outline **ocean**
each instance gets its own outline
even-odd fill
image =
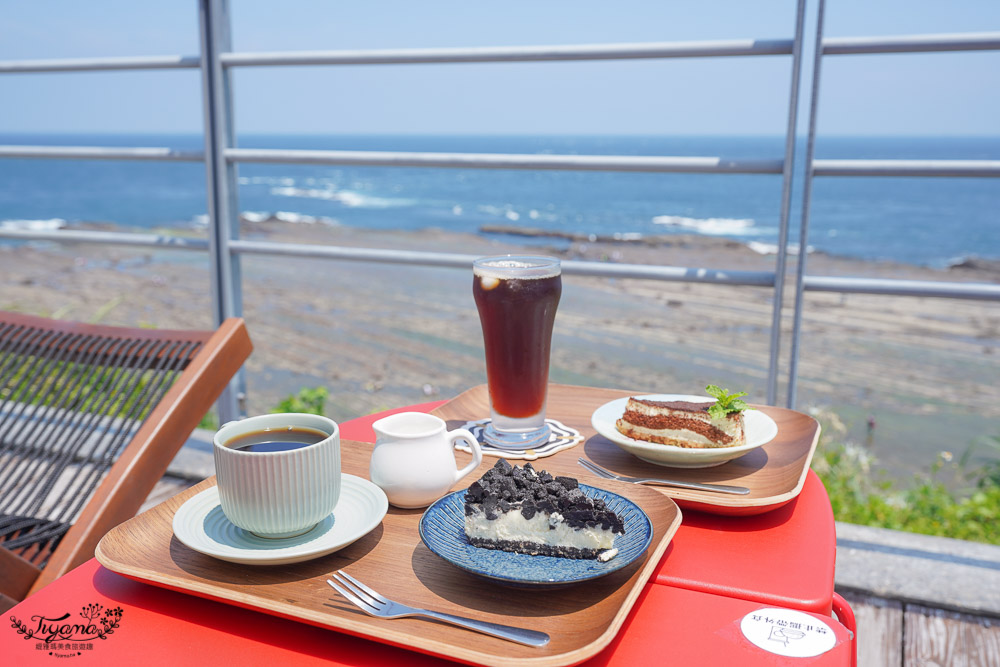
[[[761,252],[772,252],[778,237],[782,181],[780,175],[662,174],[595,172],[402,168],[243,164],[238,166],[240,211],[249,219],[275,218],[306,224],[335,224],[374,229],[411,230],[432,227],[480,234],[483,227],[521,227],[581,235],[644,235],[697,234],[735,239]],[[887,260],[941,268],[971,257],[1000,259],[1000,183],[990,178],[896,178],[827,177],[814,179],[809,250],[867,260]],[[0,228],[53,228],[81,222],[110,223],[129,228],[196,227],[205,225],[205,173],[201,163],[26,159],[0,159]],[[501,136],[248,136],[239,136],[240,147],[263,148],[555,154],[709,156],[781,159],[785,147],[781,137]],[[1000,137],[983,138],[827,138],[818,140],[816,158],[941,159],[1000,159]],[[124,146],[164,146],[180,149],[202,149],[201,135],[19,135],[0,135],[0,144]],[[796,242],[803,178],[795,179],[791,242]]]

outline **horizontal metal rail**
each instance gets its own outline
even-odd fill
[[[104,147],[82,146],[43,146],[21,145],[0,145],[0,158],[26,158],[120,160],[182,161],[191,162],[200,162],[204,160],[204,152],[200,150],[180,150],[163,147]]]
[[[8,61],[0,61],[0,74],[97,71],[167,69],[196,69],[200,67],[200,56],[175,56],[119,57],[56,59]]]
[[[814,159],[812,165],[812,176],[882,176],[905,177],[1000,177],[1000,160],[882,160],[860,159]]]
[[[371,166],[503,169],[532,169],[694,173],[779,174],[784,166],[781,159],[728,159],[719,157],[625,156],[389,152],[373,151],[333,151],[231,148],[224,152],[228,160],[238,162]],[[813,176],[971,177],[1000,177],[1000,160],[882,160],[818,159],[813,162]],[[180,150],[163,147],[115,147],[0,145],[0,158],[122,159],[199,162],[205,158],[202,150]]]
[[[297,257],[468,269],[477,255],[384,249],[278,243],[234,239],[229,242],[230,251],[236,254]],[[711,283],[744,286],[774,286],[774,272],[731,271],[714,269],[574,261],[562,262],[563,273],[599,277],[648,279],[665,281]],[[0,238],[31,241],[75,242],[195,251],[208,251],[208,242],[204,239],[137,233],[125,233],[79,230],[24,230],[0,228]]]
[[[229,148],[224,151],[228,161],[240,162],[348,165],[360,166],[424,167],[478,168],[491,169],[540,169],[707,173],[782,174],[783,159],[731,159],[712,157],[628,156],[471,153],[438,153],[400,152]]]
[[[826,38],[822,40],[822,55],[884,54],[889,53],[914,53],[960,51],[1000,50],[1000,32],[941,34],[875,37],[848,37]]]
[[[226,67],[254,66],[416,64],[565,61],[752,56],[788,55],[792,53],[793,41],[784,39],[774,40],[740,39],[742,40],[643,43],[498,47],[398,49],[384,50],[340,50],[292,52],[228,53],[219,54],[221,63]]]
[[[264,242],[239,239],[230,241],[230,247],[233,252],[245,254],[289,256],[458,268],[467,269],[478,255],[447,253]],[[709,283],[734,286],[773,287],[776,273],[769,271],[746,271],[685,267],[578,261],[568,260],[561,263],[563,274],[622,279],[626,278],[693,283]],[[811,291],[996,300],[1000,301],[1000,284],[958,282],[804,276],[804,290]]]
[[[230,252],[249,255],[284,256],[467,269],[478,255],[265,242],[239,239],[230,241]],[[1000,301],[1000,284],[818,276],[806,275],[803,286],[805,291]],[[577,261],[564,261],[562,265],[564,274],[596,277],[644,279],[673,282],[706,283],[734,286],[772,287],[776,275],[769,271],[742,271],[701,268]],[[29,241],[75,242],[146,247],[170,250],[207,251],[209,243],[205,239],[141,233],[125,233],[79,230],[21,230],[0,228],[0,238]]]
[[[793,48],[793,40],[740,40],[573,45],[372,50],[354,50],[226,53],[219,55],[224,67],[259,66],[405,64],[515,62],[644,59],[790,55]],[[994,50],[1000,49],[1000,32],[874,37],[841,37],[823,39],[822,54],[829,55]],[[163,69],[198,69],[201,56],[185,55],[162,56],[109,57],[0,61],[0,74]]]
[[[90,243],[100,245],[110,245],[150,247],[179,250],[207,251],[209,242],[205,239],[157,234],[121,232],[110,232],[66,229],[58,230],[39,230],[7,229],[0,226],[0,238],[28,241],[46,241],[68,243]]]
[[[398,250],[260,242],[240,239],[230,241],[231,251],[242,254],[275,255],[402,264],[459,268],[468,269],[477,255]],[[575,261],[563,261],[561,265],[563,274],[616,278],[635,278],[682,282],[694,282],[749,286],[774,286],[774,272],[731,271],[714,269]]]
[[[861,278],[853,277],[838,277],[805,275],[803,286],[805,291],[917,297],[931,297],[978,300],[989,300],[1000,301],[1000,284],[961,282]]]
[[[743,40],[574,45],[373,50],[358,50],[225,53],[220,55],[220,61],[224,67],[255,66],[336,65],[522,62],[642,59],[787,55],[792,53],[792,40]],[[200,67],[200,56],[173,55],[169,56],[83,58],[0,61],[0,74],[158,69],[196,69]]]

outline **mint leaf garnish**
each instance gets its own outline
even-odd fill
[[[705,391],[718,400],[708,408],[709,415],[714,419],[724,418],[728,413],[737,413],[742,411],[748,409],[747,404],[739,398],[748,394],[744,392],[729,393],[729,389],[723,389],[715,385],[708,385]]]

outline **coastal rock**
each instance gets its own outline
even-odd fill
[[[949,265],[948,269],[951,271],[973,271],[982,273],[991,280],[995,281],[1000,280],[1000,260],[988,259],[973,256],[969,256]]]

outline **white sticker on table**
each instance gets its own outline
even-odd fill
[[[814,657],[833,649],[837,642],[834,630],[827,624],[816,617],[806,613],[794,610],[777,608],[763,608],[744,615],[740,625],[742,633],[751,643],[764,650],[778,655],[790,657]]]

